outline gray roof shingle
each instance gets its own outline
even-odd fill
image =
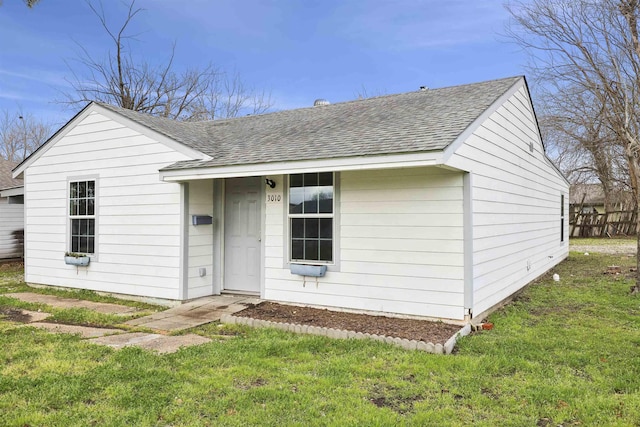
[[[0,158],[0,190],[4,190],[23,186],[23,179],[16,179],[12,178],[12,169],[16,167],[18,163],[11,162]]]
[[[479,83],[391,95],[333,104],[230,119],[201,122],[179,122],[138,113],[105,104],[101,105],[201,152],[212,157],[212,160],[195,160],[178,162],[163,169],[165,170],[331,158],[431,151],[444,149],[490,106],[522,77],[512,77]]]

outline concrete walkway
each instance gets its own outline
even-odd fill
[[[221,295],[200,298],[173,308],[147,316],[127,321],[126,324],[132,326],[139,326],[149,328],[158,331],[167,332],[183,330],[220,320],[222,314],[232,314],[246,308],[251,304],[257,304],[260,300],[256,297],[237,295]]]
[[[127,315],[133,314],[141,310],[137,309],[138,308],[109,303],[95,302],[71,298],[67,298],[51,295],[41,294],[26,292],[20,293],[12,293],[2,294],[5,296],[15,298],[25,302],[46,304],[53,307],[66,309],[73,308],[84,308],[104,314]]]
[[[23,326],[31,326],[41,328],[53,333],[62,333],[77,334],[93,343],[108,346],[117,349],[134,346],[160,353],[172,353],[183,347],[204,344],[212,340],[196,334],[173,336],[165,335],[169,332],[183,330],[219,320],[223,314],[232,314],[244,309],[249,305],[258,303],[259,299],[255,297],[232,295],[222,295],[202,298],[147,316],[127,321],[126,325],[139,326],[152,329],[160,333],[145,333],[137,332],[129,333],[120,329],[95,328],[77,325],[68,325],[43,322],[50,314],[21,310],[21,321],[26,322]],[[106,314],[130,315],[140,310],[136,308],[109,303],[102,303],[48,295],[24,292],[3,295],[29,302],[45,304],[57,308],[76,308],[80,307]]]

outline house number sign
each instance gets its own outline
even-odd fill
[[[282,194],[279,194],[271,193],[266,195],[266,202],[271,204],[275,204],[283,202],[282,201]]]

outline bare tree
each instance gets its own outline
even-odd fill
[[[20,111],[14,113],[4,110],[0,115],[0,157],[6,160],[14,162],[20,162],[23,160],[44,143],[50,135],[51,131],[51,126],[37,120],[30,114],[25,114]]]
[[[607,125],[604,112],[605,107],[592,97],[590,93],[569,85],[553,91],[542,97],[542,114],[539,121],[545,139],[558,165],[572,183],[587,183],[596,180],[600,181],[604,191],[606,213],[614,209],[612,196],[625,188],[630,189],[628,170],[623,147],[619,140]]]
[[[134,57],[130,45],[137,38],[128,32],[129,24],[144,10],[136,7],[134,0],[129,3],[126,16],[122,24],[116,28],[111,27],[107,21],[102,2],[95,4],[87,0],[87,4],[96,16],[111,42],[113,47],[105,59],[99,59],[80,43],[79,52],[74,64],[68,63],[72,76],[69,81],[73,91],[65,93],[65,103],[74,106],[92,101],[98,101],[149,114],[179,120],[200,120],[234,116],[247,112],[254,114],[268,110],[271,106],[270,96],[247,87],[237,74],[228,79],[227,74],[210,65],[203,68],[188,68],[181,72],[176,71],[174,61],[175,43],[166,61],[158,66]]]
[[[360,88],[355,93],[356,98],[359,99],[364,99],[376,97],[383,96],[387,94],[387,90],[371,90],[367,88],[363,83]]]
[[[23,1],[27,6],[27,7],[31,8],[41,0],[23,0]],[[0,0],[0,6],[2,6],[3,2],[4,1]]]
[[[190,120],[196,121],[220,119],[236,117],[245,114],[261,114],[267,111],[272,105],[271,94],[265,91],[260,91],[246,85],[242,80],[238,73],[228,74],[223,72],[217,74],[215,78],[210,82],[210,86],[206,93],[199,97],[190,108],[191,117]]]
[[[589,94],[600,113],[603,125],[612,133],[622,146],[626,159],[631,184],[636,200],[636,208],[640,213],[640,204],[638,180],[640,176],[640,113],[639,109],[640,71],[640,43],[638,39],[638,17],[640,10],[639,0],[534,0],[529,2],[515,1],[506,6],[515,20],[510,35],[532,54],[532,64],[538,75],[545,80],[554,82],[555,88],[564,89],[572,87]],[[636,293],[640,292],[640,272],[632,291]],[[640,229],[640,214],[638,225]]]

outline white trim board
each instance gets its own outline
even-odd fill
[[[251,176],[284,175],[295,173],[318,172],[383,169],[442,165],[442,151],[432,151],[417,153],[399,154],[376,156],[366,156],[330,159],[295,161],[210,167],[206,168],[192,168],[180,170],[160,170],[160,179],[166,182]]]

